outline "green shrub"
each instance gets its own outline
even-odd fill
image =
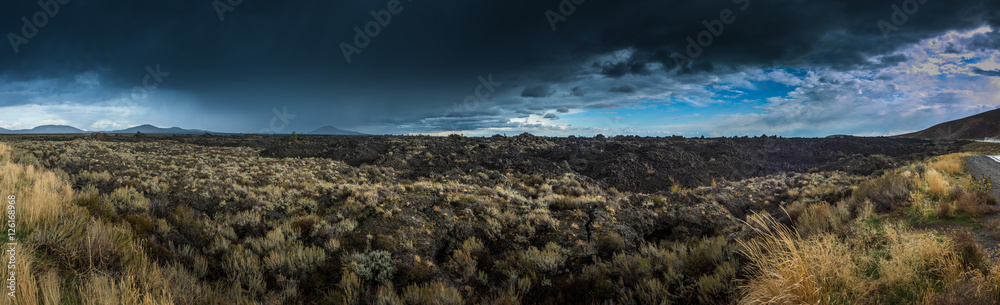
[[[75,196],[74,200],[78,205],[86,208],[91,214],[105,219],[112,220],[117,219],[114,206],[104,200],[95,187],[88,185]]]
[[[703,304],[713,304],[715,300],[724,299],[727,295],[733,291],[735,287],[734,283],[736,278],[737,271],[734,265],[727,261],[716,267],[716,270],[711,274],[699,277],[696,284],[697,288],[699,302]]]
[[[610,232],[600,236],[597,241],[598,246],[600,250],[606,253],[613,253],[622,251],[625,249],[626,245],[624,238],[616,232]]]
[[[132,225],[132,227],[139,236],[144,236],[155,229],[155,225],[148,217],[141,215],[134,214],[130,215],[127,215],[122,218],[126,221]]]
[[[35,156],[35,155],[25,150],[18,149],[14,151],[11,157],[13,162],[18,164],[35,167],[37,170],[44,167],[41,163]]]
[[[549,242],[542,250],[535,247],[532,247],[524,253],[524,259],[526,263],[538,270],[544,272],[552,272],[560,268],[564,265],[566,259],[562,247],[557,244]]]
[[[463,279],[468,279],[476,275],[479,254],[484,250],[484,245],[476,237],[471,237],[464,242],[460,248],[454,251],[450,260],[444,265],[445,269],[457,275]]]
[[[396,270],[395,264],[391,256],[390,252],[382,250],[376,250],[361,254],[356,253],[350,256],[348,266],[350,270],[361,278],[367,281],[373,281],[379,283],[384,283],[390,280],[393,276]]]
[[[911,193],[915,188],[915,184],[912,179],[903,176],[897,173],[893,172],[863,183],[854,191],[851,198],[852,208],[855,212],[866,200],[871,201],[876,212],[882,213],[887,212],[893,209],[906,206],[911,203]]]
[[[223,258],[222,267],[228,277],[235,283],[241,286],[252,295],[264,294],[266,288],[266,284],[259,256],[254,253],[250,250],[245,248],[241,245],[237,245],[230,253]]]
[[[107,204],[114,207],[118,213],[122,214],[135,213],[142,213],[147,211],[149,207],[149,200],[142,195],[141,193],[131,186],[126,186],[126,187],[115,189],[112,193],[101,196],[101,200]]]

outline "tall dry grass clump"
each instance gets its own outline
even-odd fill
[[[962,173],[964,163],[962,159],[974,155],[971,153],[955,153],[937,157],[935,160],[931,161],[928,165],[929,168],[951,175],[957,175]]]
[[[878,277],[876,284],[889,290],[898,289],[932,292],[936,283],[949,283],[957,281],[963,270],[961,262],[948,241],[933,233],[915,232],[901,226],[892,224],[883,226],[882,230],[889,241],[886,257],[873,256],[871,263],[878,267]]]
[[[5,251],[9,250],[9,245],[3,245],[2,248],[5,252],[1,255],[3,263],[2,271],[3,283],[0,288],[0,304],[39,304],[39,291],[36,282],[36,277],[32,270],[35,267],[34,250],[31,246],[19,243],[15,247],[15,268],[12,270],[8,269],[10,253]],[[15,279],[16,283],[14,293],[14,298],[9,296],[10,290],[6,287],[11,283],[7,282],[10,272],[14,272],[16,277]]]
[[[804,236],[809,236],[826,232],[839,232],[844,229],[844,225],[850,216],[849,208],[847,207],[845,202],[842,201],[836,206],[823,202],[816,204],[811,204],[804,208],[802,213],[795,219],[795,225],[796,231]]]
[[[935,198],[941,199],[947,194],[950,189],[950,185],[947,181],[945,177],[938,171],[933,169],[926,172],[925,179],[927,182],[928,187],[927,188],[928,192]]]
[[[39,289],[41,292],[41,296],[42,302],[39,304],[53,305],[60,304],[60,299],[62,295],[62,290],[61,286],[62,279],[59,275],[57,270],[50,269],[39,278]]]
[[[33,226],[45,219],[55,219],[60,217],[64,211],[63,206],[67,204],[73,193],[71,187],[52,172],[30,165],[23,165],[14,162],[13,151],[9,145],[0,142],[0,188],[4,193],[2,197],[6,200],[9,195],[15,195],[16,221],[18,225]],[[6,203],[3,210],[7,212]]]
[[[817,304],[843,298],[834,296],[835,293],[850,293],[853,289],[858,288],[852,275],[857,268],[850,259],[849,249],[830,235],[819,236],[805,240],[801,239],[798,233],[777,222],[774,218],[764,212],[748,216],[747,224],[760,236],[746,241],[740,240],[741,251],[751,262],[750,280],[743,288],[745,293],[739,304]]]
[[[944,299],[987,300],[997,295],[998,288],[990,288],[989,283],[995,283],[1000,275],[989,273],[979,255],[956,242],[932,232],[915,231],[901,224],[867,220],[855,222],[853,236],[843,237],[829,233],[803,238],[797,232],[782,225],[769,215],[761,213],[748,217],[747,223],[758,235],[752,239],[739,241],[742,253],[750,260],[749,278],[742,290],[741,304],[940,304]]]

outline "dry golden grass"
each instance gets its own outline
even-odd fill
[[[929,168],[951,175],[957,175],[963,173],[964,158],[975,155],[971,153],[955,153],[953,154],[944,155],[936,158],[928,164]]]
[[[50,269],[39,278],[39,287],[41,294],[42,304],[51,305],[59,304],[62,293],[60,285],[61,285],[62,279],[55,269]]]
[[[838,232],[843,229],[843,225],[848,218],[850,213],[846,205],[843,201],[836,207],[824,202],[820,202],[822,203],[807,205],[795,220],[796,231],[805,236],[808,236],[824,232]]]
[[[925,273],[929,273],[947,283],[955,282],[963,271],[960,260],[949,244],[941,240],[940,236],[934,234],[915,232],[897,225],[887,225],[883,227],[888,240],[892,242],[888,247],[889,258],[880,262],[880,276],[878,283],[887,287],[919,287],[933,284],[933,282],[923,283],[918,282],[928,280]]]
[[[925,175],[925,179],[928,185],[927,190],[936,198],[943,198],[947,193],[950,188],[950,184],[949,184],[944,176],[938,171],[933,169],[928,171]]]
[[[13,164],[11,156],[12,150],[10,146],[0,142],[0,189],[7,193],[2,196],[6,199],[8,195],[16,195],[16,220],[19,225],[33,226],[44,219],[54,219],[60,217],[64,211],[63,207],[72,197],[72,188],[53,173],[30,165]]]
[[[827,299],[832,284],[848,286],[853,286],[851,274],[857,269],[847,254],[848,249],[835,241],[831,236],[820,236],[806,240],[801,239],[796,232],[782,225],[769,215],[762,213],[748,216],[748,224],[761,236],[747,241],[739,241],[742,247],[742,251],[752,263],[750,280],[743,288],[745,292],[739,304],[817,304]]]
[[[914,231],[900,224],[884,224],[870,225],[856,222],[856,235],[845,239],[831,234],[824,234],[803,238],[796,232],[779,223],[768,214],[756,214],[748,217],[748,224],[759,235],[755,238],[740,242],[742,251],[751,262],[750,277],[744,286],[740,304],[852,304],[862,302],[894,304],[901,303],[937,304],[944,299],[954,299],[959,296],[972,300],[988,299],[996,294],[997,288],[990,288],[989,283],[997,281],[995,274],[984,275],[971,273],[963,265],[968,259],[959,254],[950,240],[933,233]],[[944,290],[940,287],[957,287],[955,291]]]
[[[174,304],[169,289],[159,276],[147,277],[139,277],[144,273],[134,269],[119,276],[112,276],[99,272],[89,272],[79,284],[78,293],[83,304],[159,304]],[[159,269],[154,269],[155,273],[160,274]]]
[[[81,300],[83,304],[92,304],[96,305],[101,304],[117,304],[118,298],[114,281],[108,276],[95,273],[90,273],[83,282],[84,284],[79,287],[79,295],[87,297]]]
[[[35,258],[34,249],[30,246],[19,242],[15,247],[15,267],[13,271],[16,277],[15,294],[14,298],[10,298],[8,294],[10,291],[6,286],[10,284],[7,280],[11,271],[8,267],[9,252],[5,251],[9,249],[7,244],[2,247],[4,251],[2,256],[3,266],[0,270],[3,270],[3,287],[0,287],[3,293],[0,297],[0,304],[39,304],[38,294],[39,294],[37,283],[34,275],[32,269],[35,264]]]

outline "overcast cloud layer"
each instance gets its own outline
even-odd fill
[[[789,136],[823,136],[831,134],[886,135],[917,130],[1000,106],[1000,1],[978,0],[873,1],[869,0],[821,1],[787,0],[664,1],[544,0],[472,1],[400,0],[397,7],[392,1],[267,1],[243,0],[155,1],[43,0],[44,6],[35,1],[7,1],[0,5],[0,29],[8,39],[0,49],[0,128],[19,129],[48,124],[66,124],[89,130],[107,130],[149,124],[230,132],[303,132],[327,125],[369,133],[411,133],[484,135],[526,132],[548,135],[636,134],[645,135],[726,136],[768,133]],[[362,31],[382,18],[376,35],[356,40],[355,26]],[[356,50],[345,57],[345,45]]]

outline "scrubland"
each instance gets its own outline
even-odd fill
[[[17,195],[17,302],[27,304],[257,304],[817,304],[995,304],[1000,296],[1000,265],[981,244],[1000,225],[979,220],[996,212],[996,200],[984,193],[985,184],[965,175],[961,158],[972,154],[952,154],[904,161],[881,155],[861,156],[856,160],[878,159],[897,166],[868,175],[820,169],[715,180],[700,186],[677,184],[652,192],[616,186],[576,170],[536,172],[462,166],[439,174],[415,175],[399,162],[440,166],[457,160],[436,158],[432,152],[413,149],[397,152],[379,162],[352,164],[330,157],[276,157],[253,145],[210,146],[171,140],[119,141],[87,137],[60,141],[16,139],[0,146],[0,191]]]

